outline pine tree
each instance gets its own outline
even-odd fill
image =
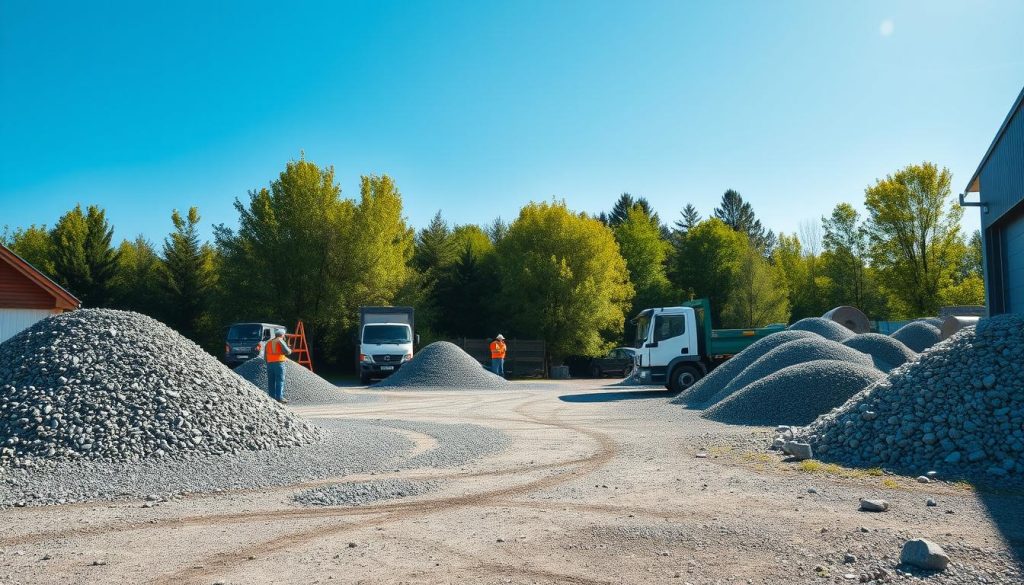
[[[677,232],[684,235],[687,232],[699,223],[701,219],[698,211],[692,203],[687,203],[681,212],[681,219],[676,221],[674,224]]]
[[[84,214],[80,205],[76,207],[60,218],[50,234],[53,245],[53,269],[58,282],[82,300],[83,306],[92,307],[106,306],[111,300],[113,279],[116,273],[118,253],[111,245],[113,231],[106,219],[105,212],[96,206],[90,206]]]
[[[744,201],[741,195],[733,189],[728,189],[723,195],[720,205],[714,209],[713,215],[735,231],[745,233],[756,248],[768,255],[776,243],[776,237],[772,231],[765,229],[757,218],[750,204]]]
[[[215,278],[212,247],[200,243],[197,226],[201,218],[196,207],[191,207],[184,218],[176,209],[172,212],[173,231],[163,242],[162,272],[167,300],[165,321],[184,335],[194,340],[199,340],[202,332],[202,319],[209,309]]]

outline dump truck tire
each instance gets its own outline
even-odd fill
[[[666,387],[673,392],[680,392],[688,388],[697,382],[702,376],[702,371],[694,365],[684,364],[675,367],[672,371]]]

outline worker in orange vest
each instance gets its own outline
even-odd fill
[[[503,367],[507,349],[503,334],[498,334],[494,340],[490,343],[490,349],[492,364],[492,372],[497,375],[504,376],[504,367]]]
[[[268,341],[265,348],[265,359],[267,364],[268,388],[271,397],[281,403],[289,402],[284,398],[285,386],[285,363],[292,350],[284,340],[285,330],[280,328],[275,331],[275,337]]]

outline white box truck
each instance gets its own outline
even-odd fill
[[[381,307],[365,306],[360,308],[360,314],[358,336],[358,367],[361,384],[369,384],[372,380],[385,378],[399,369],[413,357],[414,340],[418,342],[418,336],[414,336],[414,309],[410,307]]]

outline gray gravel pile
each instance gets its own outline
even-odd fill
[[[945,319],[938,317],[931,317],[929,318],[921,319],[920,321],[931,325],[941,329]]]
[[[359,506],[371,504],[380,501],[397,499],[425,494],[436,489],[440,483],[436,481],[416,481],[397,479],[386,479],[386,480],[344,483],[314,488],[297,493],[293,499],[298,503],[308,506]]]
[[[134,461],[147,458],[226,454],[306,444],[318,438],[316,429],[282,407],[183,336],[151,318],[132,312],[86,309],[46,318],[0,345],[0,466],[31,467],[44,460],[80,460]]]
[[[772,375],[790,366],[818,360],[830,360],[841,361],[870,368],[874,368],[872,357],[836,342],[818,337],[791,341],[774,348],[745,369],[708,402],[717,403],[748,385]]]
[[[916,358],[916,353],[898,340],[892,337],[875,333],[866,333],[855,335],[843,342],[844,345],[871,356],[874,362],[875,368],[887,372]]]
[[[884,380],[858,394],[836,411],[821,417],[797,434],[812,445],[818,457],[854,466],[877,466],[918,475],[930,470],[938,470],[940,475],[972,478],[1013,476],[1024,480],[1024,315],[1003,315],[980,321],[976,328],[967,328],[922,354],[917,360],[896,369]]]
[[[835,360],[816,360],[787,367],[748,385],[704,411],[701,415],[711,420],[732,424],[755,425],[805,425],[815,420],[818,416],[842,405],[851,397],[886,375],[882,372],[870,366]]]
[[[719,366],[695,384],[682,392],[672,402],[678,404],[702,405],[709,401],[746,368],[770,351],[785,343],[800,339],[821,338],[816,334],[809,331],[793,330],[770,334],[754,343]]]
[[[941,340],[941,332],[938,327],[924,321],[914,321],[902,327],[891,334],[891,337],[901,342],[913,351],[920,353],[933,346]]]
[[[809,317],[799,320],[788,327],[788,330],[801,330],[813,332],[827,339],[838,342],[844,341],[855,334],[842,325],[831,320],[819,317]]]
[[[346,398],[344,392],[338,387],[317,375],[306,368],[291,360],[286,360],[285,365],[285,398],[291,403],[299,405],[304,404],[323,404],[341,401]],[[268,389],[267,363],[264,359],[259,358],[249,360],[236,368],[234,372],[267,393]]]
[[[404,365],[396,372],[376,385],[379,388],[424,389],[470,390],[510,388],[511,383],[487,370],[476,360],[455,344],[443,341],[438,341],[427,346],[418,352],[412,360]]]

